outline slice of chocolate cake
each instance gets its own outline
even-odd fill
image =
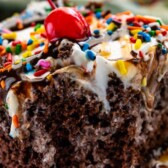
[[[159,147],[165,142],[168,137],[168,113],[167,106],[168,76],[167,71],[168,57],[167,53],[168,43],[168,26],[164,25],[161,20],[153,17],[136,16],[129,12],[125,12],[114,15],[108,12],[103,12],[93,4],[91,6],[95,8],[93,13],[89,7],[80,9],[85,13],[85,19],[76,9],[63,7],[53,10],[47,17],[44,24],[37,24],[32,27],[23,26],[23,30],[7,31],[5,27],[1,27],[0,46],[0,166],[4,168],[18,168],[22,167],[43,168],[53,167],[62,168],[135,168],[145,168],[150,167],[149,162],[151,158],[150,152]],[[51,1],[49,1],[52,7],[55,8]]]

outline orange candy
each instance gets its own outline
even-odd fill
[[[162,28],[168,31],[168,25],[161,25],[163,26],[159,26]]]
[[[48,49],[49,43],[47,40],[45,43],[44,52],[43,50],[44,53],[48,53]]]
[[[132,26],[128,26],[128,29],[131,30],[143,30],[143,28],[141,27]]]
[[[16,116],[15,114],[12,118],[12,123],[14,124],[15,128],[19,128],[19,122],[17,114]]]
[[[126,11],[118,13],[117,12],[116,16],[129,15],[133,12],[130,11]]]
[[[147,24],[149,23],[156,22],[156,19],[142,16],[141,15],[137,15],[136,17],[135,15],[135,19],[139,21],[141,21]]]
[[[4,88],[5,90],[5,81],[3,79],[0,83],[0,84],[3,90]]]
[[[0,47],[0,56],[1,56],[5,55],[6,51],[5,47],[1,46]]]

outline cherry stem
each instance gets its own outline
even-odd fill
[[[51,1],[53,0],[48,0],[48,1],[50,5],[53,10],[57,8],[53,2]]]

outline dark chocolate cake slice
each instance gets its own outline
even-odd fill
[[[158,148],[165,142],[168,137],[168,118],[167,101],[168,81],[167,66],[168,62],[167,53],[168,26],[164,25],[161,20],[153,17],[136,16],[129,12],[125,12],[114,15],[108,12],[104,12],[91,3],[92,12],[89,5],[81,10],[85,15],[85,21],[81,14],[75,9],[62,7],[54,10],[49,15],[45,21],[45,26],[42,24],[37,24],[33,27],[24,27],[23,30],[12,32],[1,26],[0,47],[0,166],[4,168],[18,168],[22,167],[43,168],[53,167],[62,168],[145,168],[150,167],[149,162],[151,158],[151,151]],[[56,22],[62,18],[58,26]],[[90,31],[86,22],[86,20],[89,23]],[[70,14],[74,11],[74,15]]]

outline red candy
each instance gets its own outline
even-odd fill
[[[130,42],[135,43],[136,41],[137,40],[133,37],[130,37]]]
[[[163,31],[161,32],[163,36],[166,36],[167,35],[167,31]]]
[[[10,62],[6,62],[2,65],[5,67],[6,67],[11,64],[13,63]]]
[[[16,46],[16,45],[21,43],[21,41],[13,41],[12,44],[12,46]]]
[[[81,14],[81,13],[74,8],[64,7],[60,7],[62,8],[57,8],[52,11],[46,19],[44,24],[45,26],[47,37],[50,42],[52,42],[58,39],[62,38],[66,38],[76,40],[82,40],[87,38],[91,35],[89,26],[86,21],[84,17]]]
[[[142,52],[143,51],[139,51],[139,55],[142,59],[144,56]]]
[[[13,54],[9,53],[7,55],[7,62],[12,62],[12,55]]]
[[[40,70],[34,73],[34,76],[37,77],[41,76],[47,72],[49,71],[45,69],[41,69],[43,70]]]

